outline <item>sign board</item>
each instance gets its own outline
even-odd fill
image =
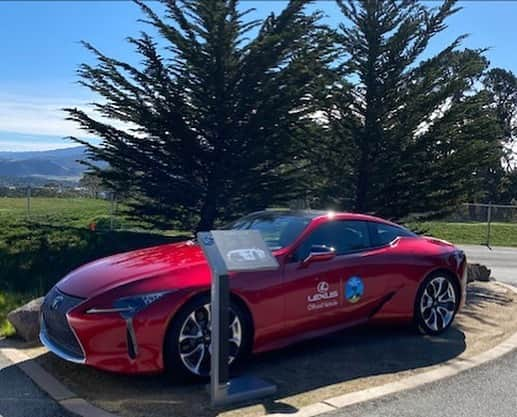
[[[279,265],[277,261],[265,243],[260,232],[256,230],[216,230],[209,232],[202,232],[198,233],[198,240],[203,249],[211,267],[219,274],[225,274],[229,272],[261,271],[278,269]]]
[[[260,232],[256,230],[216,230],[211,232],[215,244],[223,258],[227,271],[237,272],[242,271],[276,270],[279,266],[277,260],[271,253],[264,241]]]
[[[259,231],[253,230],[215,230],[210,232],[198,232],[198,241],[208,261],[212,274],[211,297],[211,377],[210,392],[213,405],[222,405],[234,402],[243,401],[272,394],[276,391],[276,387],[260,379],[251,376],[229,379],[228,362],[228,326],[228,313],[230,306],[230,289],[228,272],[244,272],[271,270],[278,269],[279,264],[265,243]]]

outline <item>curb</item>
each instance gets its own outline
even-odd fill
[[[296,413],[290,413],[289,417],[312,417],[346,407],[386,396],[392,394],[412,389],[453,376],[496,359],[517,349],[517,332],[496,346],[470,359],[461,358],[449,360],[435,369],[402,379],[402,380],[334,397],[302,407]],[[79,397],[24,353],[14,348],[0,348],[1,353],[16,365],[53,399],[67,410],[81,417],[119,417],[118,415],[108,412]],[[501,286],[517,294],[517,288],[510,285],[494,281],[496,285]],[[267,417],[286,417],[281,413],[267,414]]]

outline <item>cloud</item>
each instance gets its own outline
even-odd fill
[[[59,136],[47,135],[38,135],[23,133],[4,131],[0,131],[0,152],[8,151],[12,152],[33,151],[39,151],[79,146],[77,143]],[[94,144],[98,143],[100,141],[93,139],[87,139]]]
[[[22,143],[14,141],[4,141],[0,139],[0,152],[13,152],[36,151],[42,151],[60,149],[76,146],[79,146],[73,143],[57,142],[46,142],[42,143],[37,141],[31,142],[29,141]]]
[[[92,110],[90,103],[95,100],[81,100],[67,97],[28,95],[0,92],[0,151],[44,150],[61,148],[78,145],[73,142],[62,140],[66,137],[73,136],[90,141],[94,143],[100,143],[94,136],[87,132],[78,128],[76,123],[65,120],[66,114],[62,109],[66,107],[77,108],[87,112],[99,121],[110,124],[119,129],[128,131],[136,126],[116,120],[108,120]]]
[[[0,93],[0,130],[20,133],[42,135],[52,135],[62,137],[69,136],[90,137],[92,136],[78,129],[77,125],[72,122],[65,120],[65,114],[62,110],[63,107],[73,107],[86,108],[89,102],[57,97],[48,98],[42,97],[34,97],[5,94]]]

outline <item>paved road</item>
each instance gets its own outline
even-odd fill
[[[513,352],[495,361],[470,370],[451,378],[427,385],[420,388],[339,410],[325,414],[325,417],[478,417],[517,417],[517,352]]]
[[[64,410],[44,393],[17,367],[13,365],[4,357],[0,353],[0,417],[73,417],[74,415],[69,413]]]
[[[517,248],[497,247],[490,249],[484,246],[464,245],[459,245],[465,252],[469,262],[482,263],[492,270],[491,276],[495,278],[496,280],[517,285]],[[517,412],[516,410],[515,416],[517,416]]]

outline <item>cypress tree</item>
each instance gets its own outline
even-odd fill
[[[140,67],[107,56],[90,44],[83,44],[97,59],[97,65],[82,64],[79,70],[81,83],[102,98],[95,103],[95,109],[105,120],[78,109],[67,109],[68,117],[102,141],[99,147],[75,138],[87,147],[91,159],[90,170],[116,191],[132,197],[128,202],[133,214],[157,224],[170,224],[207,230],[217,221],[273,204],[281,204],[299,195],[301,174],[307,152],[305,139],[309,132],[316,132],[312,118],[322,82],[321,78],[333,54],[331,38],[327,30],[319,25],[320,13],[304,14],[304,8],[309,0],[291,0],[279,15],[272,14],[263,21],[249,20],[247,11],[240,11],[237,0],[161,0],[166,10],[163,18],[143,1],[136,1],[145,16],[145,21],[159,32],[161,49],[156,39],[144,32],[137,38],[128,38],[142,59]],[[94,161],[105,161],[109,166],[97,166]]]
[[[483,81],[485,89],[489,95],[491,106],[495,111],[496,117],[502,131],[502,142],[504,149],[504,168],[510,171],[513,167],[515,153],[514,146],[516,142],[517,134],[517,77],[510,71],[499,68],[494,68],[489,71]]]
[[[495,114],[500,134],[500,142],[502,150],[502,161],[489,168],[486,173],[486,183],[482,195],[482,199],[487,202],[511,202],[517,200],[517,161],[515,157],[515,151],[517,132],[517,77],[510,71],[499,68],[494,68],[487,73],[483,81],[484,88],[488,96],[490,108]]]
[[[487,94],[475,90],[488,65],[482,50],[460,49],[462,37],[457,39],[435,56],[421,58],[431,39],[446,28],[446,19],[459,10],[453,0],[446,0],[438,7],[432,8],[417,0],[392,1],[388,0],[337,0],[345,19],[338,30],[339,42],[346,62],[342,65],[343,84],[352,84],[351,90],[343,89],[343,99],[333,123],[346,132],[345,143],[351,142],[355,160],[346,170],[353,170],[355,181],[353,189],[355,209],[397,219],[416,213],[426,216],[437,216],[451,210],[481,186],[480,175],[486,167],[497,163],[500,153],[495,117],[490,109]]]

